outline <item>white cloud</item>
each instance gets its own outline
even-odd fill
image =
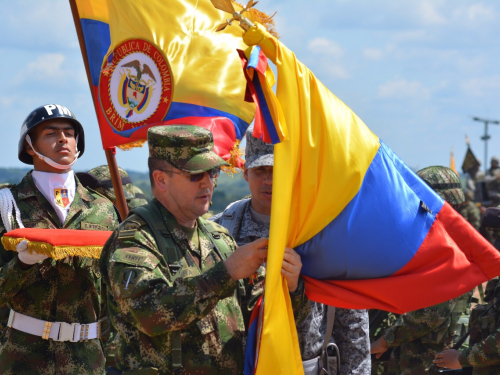
[[[429,39],[429,35],[428,35],[426,30],[422,29],[417,29],[413,30],[407,30],[399,32],[396,32],[392,34],[392,38],[395,42],[399,43],[406,42],[416,42],[414,41],[420,42],[425,41]]]
[[[342,57],[344,53],[343,50],[339,44],[335,42],[325,38],[316,38],[308,42],[308,49],[312,52],[316,54],[328,55],[338,59]]]
[[[383,52],[381,49],[371,48],[365,48],[363,52],[363,55],[366,59],[371,60],[380,60],[383,56]]]
[[[431,94],[430,90],[417,81],[407,81],[398,77],[397,79],[388,82],[379,86],[378,89],[378,96],[381,98],[409,98],[421,100],[426,100],[430,99]]]
[[[500,75],[496,75],[494,76],[478,78],[474,78],[463,81],[460,86],[466,95],[477,97],[487,97],[494,96],[498,95],[498,91],[500,88]]]
[[[69,71],[64,70],[63,65],[66,59],[64,55],[60,53],[48,53],[40,55],[33,61],[29,62],[27,66],[23,69],[14,77],[13,82],[15,84],[19,84],[25,82],[49,82],[52,80],[59,80],[67,78],[69,74]]]
[[[331,77],[337,79],[346,79],[350,78],[349,74],[341,62],[344,52],[341,46],[335,42],[326,38],[319,37],[309,41],[307,45],[308,50],[319,57],[315,57],[322,71]]]
[[[324,69],[331,77],[341,79],[349,79],[350,77],[346,70],[343,66],[336,64],[328,64],[328,65],[324,67]]]
[[[436,7],[436,3],[428,1],[423,2],[419,2],[416,10],[416,14],[420,19],[423,24],[432,25],[443,25],[447,23],[447,19],[440,14]]]
[[[0,105],[4,107],[10,107],[11,105],[16,99],[14,96],[0,96]]]
[[[494,21],[497,17],[497,14],[492,6],[487,6],[482,3],[478,3],[467,6],[460,7],[454,10],[452,14],[454,20],[461,22],[474,23],[479,25],[484,22]]]

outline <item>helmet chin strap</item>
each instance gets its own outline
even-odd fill
[[[69,168],[73,166],[76,162],[78,158],[80,153],[77,148],[77,152],[75,156],[75,160],[69,164],[65,165],[60,164],[55,162],[49,158],[42,155],[35,150],[32,144],[30,136],[27,134],[25,138],[27,142],[38,157],[46,163],[51,166],[55,168],[60,170],[64,170]],[[79,136],[77,134],[76,140],[76,144],[78,144],[78,138]]]

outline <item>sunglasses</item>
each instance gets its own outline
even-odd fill
[[[189,176],[191,182],[197,182],[201,181],[204,177],[206,172],[211,180],[215,178],[217,178],[220,172],[220,168],[216,167],[200,173],[193,174],[182,172],[178,172],[170,170],[163,170],[161,171],[174,173],[180,175]]]

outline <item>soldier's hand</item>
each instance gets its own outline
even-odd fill
[[[281,272],[281,274],[287,279],[288,288],[290,292],[295,292],[298,286],[298,282],[302,265],[300,255],[291,248],[286,247],[285,250]]]
[[[39,261],[47,258],[47,256],[34,252],[30,254],[28,251],[28,242],[25,240],[21,241],[16,247],[16,251],[18,252],[18,259],[20,263],[20,266],[23,270],[28,268]]]
[[[379,359],[388,349],[388,345],[386,341],[383,336],[377,340],[371,343],[370,353],[372,354],[376,354],[376,359]]]
[[[224,263],[229,274],[233,280],[237,280],[249,277],[267,260],[267,253],[268,239],[261,238],[251,243],[237,248],[236,251],[227,258]]]
[[[433,363],[440,367],[444,367],[450,369],[458,369],[462,368],[462,367],[459,361],[459,351],[454,349],[447,349],[440,353],[436,354]]]

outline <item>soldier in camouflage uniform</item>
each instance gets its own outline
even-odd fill
[[[491,200],[492,205],[497,206],[500,202],[500,175],[499,158],[494,155],[491,159],[491,165],[484,177],[484,179],[490,200]]]
[[[473,192],[469,191],[465,193],[465,200],[459,207],[458,211],[475,229],[479,231],[480,227],[481,213],[479,208],[473,201]]]
[[[387,374],[408,375],[420,375],[425,373],[432,367],[434,356],[443,349],[452,347],[453,343],[467,330],[459,321],[463,314],[469,311],[472,295],[472,291],[463,295],[443,303],[407,313],[400,316],[395,323],[384,332],[382,337],[373,343],[371,351],[378,358],[389,348],[393,348],[389,361]],[[436,166],[423,169],[417,173],[427,184],[456,209],[465,199],[458,175],[452,170],[445,167]]]
[[[149,128],[148,137],[150,157],[148,161],[154,199],[147,205],[135,209],[113,234],[104,249],[101,259],[101,270],[107,286],[109,315],[118,334],[117,364],[120,370],[136,374],[138,370],[164,374],[237,374],[243,372],[245,324],[242,312],[253,293],[246,294],[250,276],[256,272],[267,257],[267,239],[259,239],[238,249],[225,228],[200,218],[208,209],[213,189],[213,179],[217,176],[219,167],[226,164],[213,150],[213,137],[209,131],[198,126],[171,126]]]
[[[400,315],[389,312],[375,309],[371,309],[369,312],[369,323],[370,341],[372,342],[378,340],[389,327],[393,325],[399,316]],[[371,375],[384,375],[387,371],[388,365],[388,361],[390,357],[390,351],[384,353],[384,356],[374,361],[372,357]]]
[[[274,160],[274,147],[252,136],[252,129],[246,132],[246,145],[245,155],[246,161],[244,177],[249,184],[251,192],[251,198],[244,199],[233,203],[227,207],[225,211],[209,219],[226,227],[239,245],[250,242],[259,237],[269,237],[269,231],[272,194],[272,179]],[[337,308],[335,316],[335,322],[330,341],[336,343],[340,349],[341,363],[341,374],[370,374],[369,342],[368,333],[368,318],[366,310],[351,310]],[[307,305],[302,307],[295,312],[301,356],[304,361],[315,359],[320,355],[325,336],[327,316],[327,306],[310,300]],[[290,294],[292,299],[292,306],[299,295],[299,291],[304,288],[302,279],[300,279],[298,291]],[[330,368],[330,374],[337,374],[334,359]]]
[[[93,190],[107,198],[115,205],[117,200],[114,189],[112,184],[111,177],[108,165],[102,165],[91,169],[87,172],[81,172],[77,173],[77,176],[85,187]],[[122,183],[125,197],[129,210],[144,205],[148,203],[144,196],[143,192],[139,188],[135,187],[131,179],[126,171],[120,167],[118,168]]]
[[[58,261],[36,253],[29,254],[22,242],[17,248],[17,252],[7,251],[0,244],[0,305],[7,305],[11,310],[8,326],[0,338],[0,369],[2,374],[104,374],[104,355],[99,333],[100,320],[105,316],[104,301],[101,296],[101,279],[97,259],[73,256]],[[118,223],[112,204],[106,199],[85,189],[74,176],[71,166],[84,151],[84,137],[83,128],[70,111],[59,105],[45,105],[34,110],[23,123],[19,145],[19,159],[26,164],[34,164],[34,171],[30,171],[18,185],[13,185],[0,190],[2,217],[8,217],[9,211],[6,201],[10,200],[20,210],[20,221],[26,228],[113,230]],[[0,229],[2,235],[9,229],[19,228],[20,223],[15,219],[4,222],[2,218]],[[59,204],[55,196],[55,187],[67,189],[68,200]],[[93,332],[88,341],[79,340],[81,329],[87,327]],[[43,329],[47,327],[46,322],[53,322],[47,333],[50,339],[42,338]]]
[[[140,188],[135,185],[133,185],[133,194],[134,194],[133,198],[129,199],[127,199],[127,204],[130,211],[134,208],[139,207],[148,203],[146,196],[142,190]]]
[[[476,305],[472,311],[470,321],[471,331],[468,348],[452,349],[446,350],[436,355],[434,361],[438,366],[453,369],[472,367],[472,375],[496,375],[500,374],[500,280],[498,277],[489,281],[486,287],[484,300],[488,303],[485,305]],[[500,251],[500,208],[490,208],[486,210],[483,218],[482,225],[490,231],[495,239],[495,247]]]

